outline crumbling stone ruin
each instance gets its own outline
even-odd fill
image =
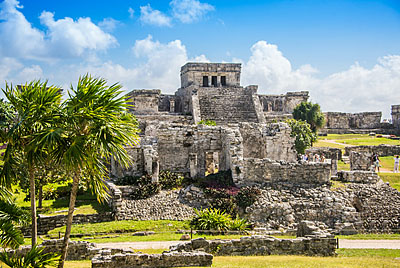
[[[257,235],[241,237],[240,239],[224,240],[217,239],[215,240],[207,240],[203,238],[194,239],[189,242],[181,243],[170,248],[171,252],[182,252],[203,251],[218,256],[255,256],[278,255],[296,255],[319,256],[336,256],[335,250],[337,246],[337,242],[333,235],[329,231],[323,223],[318,223],[306,221],[302,221],[299,225],[297,239],[281,239],[265,235]]]
[[[381,122],[382,112],[373,112],[351,113],[332,112],[328,112],[324,113],[326,123],[324,127],[321,132],[330,133],[343,134],[348,133],[367,134],[371,132],[381,133],[388,134],[400,134],[400,105],[392,105],[391,110],[392,122]]]
[[[254,204],[241,211],[242,215],[259,227],[270,229],[296,229],[300,221],[306,220],[322,222],[339,233],[348,230],[368,231],[382,228],[387,231],[400,229],[399,214],[400,197],[398,191],[383,183],[378,176],[362,167],[354,161],[351,171],[337,172],[337,161],[341,159],[341,150],[328,148],[310,149],[306,153],[324,155],[328,161],[324,163],[310,163],[298,161],[290,128],[286,123],[272,123],[275,119],[286,118],[297,104],[308,99],[308,92],[298,92],[277,96],[258,95],[258,86],[240,86],[240,64],[189,63],[181,68],[181,86],[174,95],[163,95],[160,90],[134,90],[126,96],[133,105],[131,111],[138,119],[142,138],[138,146],[127,149],[135,164],[125,170],[113,161],[110,174],[115,177],[150,175],[154,182],[158,181],[159,172],[166,170],[178,173],[195,180],[220,171],[229,171],[237,188],[252,185],[258,187],[261,192]],[[110,203],[116,219],[190,219],[193,215],[192,208],[206,208],[211,204],[202,189],[192,185],[179,190],[165,191],[145,200],[133,200],[129,198],[133,186],[119,186],[110,181],[109,188],[112,196]],[[337,129],[364,128],[370,130],[380,127],[380,114],[328,115],[328,128]],[[393,125],[385,127],[390,130],[399,125],[400,106],[392,106]],[[332,188],[332,179],[343,182],[343,186]],[[198,124],[210,119],[216,122],[216,126]],[[372,204],[372,199],[375,205],[365,206],[361,204]]]

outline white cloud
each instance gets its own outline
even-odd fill
[[[128,10],[129,16],[131,19],[134,18],[134,12],[135,12],[133,8],[129,7]]]
[[[114,31],[117,26],[121,24],[121,22],[112,18],[106,18],[97,25],[102,29],[107,32],[111,32]]]
[[[197,21],[207,13],[207,12],[212,11],[215,9],[212,5],[205,3],[201,3],[200,1],[196,0],[173,0],[169,3],[172,8],[172,12],[174,17],[184,23],[190,23],[196,21]]]
[[[180,69],[187,61],[204,62],[210,62],[204,55],[192,58],[188,58],[186,47],[182,44],[180,40],[176,40],[166,43],[161,43],[155,40],[150,35],[146,38],[141,40],[137,40],[132,48],[132,52],[138,61],[142,60],[142,63],[130,68],[118,64],[111,61],[103,62],[88,62],[77,65],[64,66],[63,68],[57,68],[57,71],[52,78],[61,85],[67,85],[72,81],[76,81],[81,74],[89,73],[95,76],[100,76],[106,78],[110,83],[119,82],[123,85],[126,92],[136,89],[161,89],[163,93],[173,94],[180,86]]]
[[[22,8],[17,0],[4,0],[0,5],[0,36],[5,37],[0,39],[0,54],[4,57],[13,57],[21,59],[47,60],[56,58],[75,57],[82,56],[85,51],[92,51],[105,50],[117,44],[116,39],[111,35],[105,32],[98,26],[91,22],[90,18],[80,18],[76,21],[67,17],[63,19],[55,20],[53,13],[44,11],[40,16],[40,20],[43,25],[47,27],[47,31],[42,31],[32,26],[31,24],[19,10]]]
[[[140,19],[142,23],[151,25],[160,26],[168,26],[168,27],[172,26],[171,22],[171,18],[166,15],[160,11],[158,10],[153,10],[150,5],[150,4],[145,5],[147,6],[141,6],[140,9],[141,12]]]
[[[319,71],[309,65],[303,65],[297,69],[293,69],[291,63],[278,49],[276,45],[269,44],[264,41],[260,41],[252,46],[251,51],[252,53],[248,61],[243,63],[243,84],[259,84],[259,93],[266,94],[273,94],[284,93],[288,91],[309,90],[312,100],[319,103],[324,111],[360,112],[363,111],[384,111],[384,117],[389,117],[390,104],[395,104],[400,98],[400,56],[396,55],[379,58],[377,63],[370,69],[363,67],[356,63],[344,71],[335,73],[323,78],[318,78],[315,74]]]

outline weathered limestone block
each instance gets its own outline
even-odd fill
[[[353,172],[354,170],[371,171],[372,169],[372,154],[368,152],[359,152],[351,151],[350,156],[350,168]]]
[[[380,179],[378,175],[375,172],[371,171],[355,170],[351,170],[353,171],[339,171],[337,174],[338,180],[339,180],[343,182],[360,183],[365,184],[376,184]]]
[[[92,268],[128,268],[151,267],[159,268],[164,267],[186,267],[205,266],[207,267],[212,265],[213,255],[202,252],[165,252],[161,254],[126,253],[124,252],[113,255],[106,251],[92,258]]]
[[[327,237],[310,236],[306,238],[304,237],[293,239],[279,239],[269,236],[256,235],[249,237],[241,237],[240,239],[226,240],[206,240],[202,238],[195,239],[190,242],[181,243],[170,248],[171,252],[187,252],[199,250],[219,256],[247,256],[256,255],[260,256],[271,255],[296,255],[319,256],[335,256],[336,240],[333,236]]]

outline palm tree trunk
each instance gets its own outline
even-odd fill
[[[36,209],[35,183],[34,171],[32,167],[30,167],[29,170],[30,190],[31,209],[32,225],[31,233],[32,239],[32,248],[37,242],[37,226]]]
[[[80,177],[80,171],[78,171],[74,173],[73,181],[70,198],[69,208],[66,226],[66,229],[64,237],[63,246],[59,263],[58,268],[63,268],[67,255],[69,239],[70,237],[72,225],[73,215],[75,207],[75,202],[76,200],[79,183]]]

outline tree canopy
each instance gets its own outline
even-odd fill
[[[287,124],[288,123],[292,130],[291,135],[291,137],[295,137],[295,148],[298,154],[304,154],[305,150],[306,149],[312,146],[313,142],[317,141],[317,135],[311,130],[310,126],[307,122],[299,120],[299,121],[294,119],[285,120]]]
[[[299,105],[294,108],[293,113],[293,118],[296,120],[302,120],[307,122],[310,126],[311,130],[316,134],[318,129],[323,127],[325,120],[323,113],[321,111],[319,104],[314,104],[310,102],[301,102]]]

